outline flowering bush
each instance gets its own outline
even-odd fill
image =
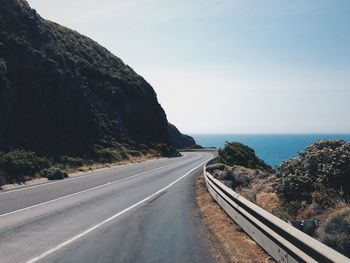
[[[277,167],[277,182],[275,187],[278,194],[286,200],[308,200],[311,196],[312,192],[319,190],[330,188],[335,189],[341,194],[348,198],[350,197],[350,143],[340,140],[319,140],[310,145],[303,151],[299,153],[299,157],[284,161],[281,165]]]

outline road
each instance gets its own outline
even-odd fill
[[[211,154],[203,152],[188,153],[179,158],[163,159],[119,167],[61,181],[7,192],[0,193],[0,262],[25,262],[29,263],[38,262],[134,262],[215,262],[209,250],[205,231],[195,203],[193,186],[196,177],[202,170],[203,164],[211,158]]]

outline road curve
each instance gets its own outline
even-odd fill
[[[206,236],[195,205],[193,188],[195,176],[202,171],[203,164],[211,158],[211,153],[197,152],[195,153],[184,153],[182,157],[158,160],[120,167],[62,181],[18,190],[0,193],[0,259],[2,263],[25,262],[29,263],[40,262],[147,262],[213,262],[214,260],[209,251]]]

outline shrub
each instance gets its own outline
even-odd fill
[[[159,155],[159,153],[154,149],[150,149],[149,151],[148,149],[148,154],[149,154],[154,157],[158,157]]]
[[[231,167],[221,163],[215,163],[217,164],[212,164],[208,166],[207,167],[207,171],[213,174],[214,177],[219,180],[230,181],[230,182],[229,186],[233,189],[235,189],[239,187],[247,187],[253,179],[258,173],[258,171],[247,168],[240,166],[235,166]]]
[[[75,157],[65,156],[61,156],[60,161],[60,163],[64,165],[66,168],[66,166],[69,167],[79,167],[83,165],[83,160],[81,158]]]
[[[155,149],[159,154],[160,156],[167,157],[176,157],[180,155],[173,146],[162,143],[159,143],[155,145]]]
[[[283,162],[277,169],[276,192],[283,198],[287,200],[310,200],[312,192],[316,191],[323,192],[327,189],[334,189],[344,194],[347,199],[350,195],[350,143],[339,140],[319,140],[309,146],[302,152],[300,152],[300,156]]]
[[[224,149],[219,149],[218,156],[218,162],[231,166],[237,165],[246,167],[248,168],[266,170],[271,170],[273,169],[262,160],[257,157],[254,150],[249,147],[238,142],[232,142],[230,143],[226,142]]]
[[[111,148],[105,148],[98,145],[94,145],[94,150],[97,161],[104,163],[110,163],[123,160],[128,159],[128,157],[125,151],[121,149]]]
[[[146,150],[146,151],[150,148],[145,144],[140,144],[139,147],[141,150]]]
[[[318,208],[324,210],[331,207],[335,207],[337,203],[341,201],[341,198],[339,194],[336,190],[332,189],[323,188],[319,190],[312,193],[312,202],[318,206]]]
[[[0,58],[0,75],[5,75],[7,71],[6,61]]]
[[[350,208],[348,207],[341,210],[335,212],[330,215],[321,226],[319,230],[320,241],[325,244],[333,248],[348,257],[350,256]]]
[[[253,174],[243,170],[245,169],[243,167],[235,166],[233,167],[231,167],[225,171],[227,179],[227,180],[231,181],[231,188],[234,189],[242,187],[246,187],[249,185],[253,178],[254,174]]]
[[[40,172],[41,176],[45,177],[50,180],[58,180],[63,179],[69,176],[68,175],[68,174],[62,170],[58,168],[53,167],[51,168],[45,169],[41,171]]]
[[[213,163],[215,164],[211,164],[207,165],[207,166],[206,170],[210,173],[215,173],[215,171],[223,171],[228,169],[230,167],[226,165],[221,163]]]
[[[142,156],[142,153],[139,151],[134,150],[131,150],[127,151],[127,154],[131,155],[133,157],[138,157]]]
[[[231,176],[227,171],[230,167],[224,164],[220,163],[215,163],[217,164],[212,164],[207,166],[207,171],[212,174],[214,178],[225,181],[232,180]]]
[[[318,185],[334,188],[344,192],[348,197],[350,194],[350,143],[340,140],[319,140],[307,147],[300,155],[303,162],[304,173],[313,178]]]
[[[47,158],[43,157],[39,157],[33,152],[28,151],[21,149],[17,149],[0,155],[0,173],[3,177],[5,182],[10,183],[24,181],[24,177],[27,176],[31,177],[44,168],[48,168],[50,164]]]
[[[313,183],[312,178],[306,175],[299,167],[303,166],[302,165],[302,160],[299,158],[292,158],[292,159],[285,161],[277,168],[277,172],[276,176],[277,176],[275,188],[277,194],[287,201],[302,200],[310,200],[312,191],[314,191],[314,187]]]

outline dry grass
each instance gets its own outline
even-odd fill
[[[298,212],[298,216],[297,214],[296,219],[301,220],[307,218],[313,218],[317,220],[320,224],[323,224],[330,216],[332,214],[336,212],[346,208],[350,208],[350,205],[343,201],[338,201],[335,205],[335,206],[327,208],[320,208],[314,203],[313,203],[305,208],[306,209],[300,209]]]
[[[285,206],[279,198],[273,189],[273,185],[276,179],[274,174],[266,173],[266,176],[260,176],[264,174],[261,174],[254,177],[254,178],[247,187],[236,189],[237,192],[252,202],[256,204],[265,210],[285,221],[294,220],[299,220],[308,219],[312,218],[317,220],[318,222],[322,222],[327,219],[329,215],[337,211],[350,206],[341,200],[336,200],[333,207],[325,208],[321,208],[314,202],[299,209],[295,215],[290,215],[285,208]]]
[[[327,240],[328,244],[340,252],[346,254],[348,250],[349,236],[344,229],[337,233],[337,228],[330,229],[328,233],[324,234],[324,222],[328,222],[335,214],[350,208],[349,204],[344,201],[336,191],[324,191],[319,190],[312,193],[312,200],[309,202],[304,201],[286,202],[279,198],[274,189],[276,182],[276,175],[272,173],[259,171],[255,169],[251,169],[238,167],[232,167],[235,177],[227,178],[227,173],[218,171],[214,171],[214,176],[222,180],[232,180],[234,181],[238,178],[245,177],[249,179],[249,185],[239,185],[234,188],[236,192],[265,210],[285,221],[301,220],[308,219],[315,219],[318,223],[315,230],[310,229],[305,232],[314,238],[323,241]],[[337,227],[348,224],[345,219],[340,219]],[[229,168],[224,168],[227,172]]]
[[[280,200],[276,194],[273,188],[273,184],[275,181],[275,175],[268,173],[262,173],[254,177],[254,178],[247,187],[242,188],[234,190],[244,197],[272,214],[286,221],[290,220],[291,218],[282,207],[283,207]]]
[[[276,262],[265,252],[246,234],[240,228],[221,208],[213,199],[207,190],[205,183],[204,177],[200,176],[196,182],[196,200],[202,213],[204,223],[210,232],[213,245],[213,253],[219,262],[249,263],[267,262],[265,263]]]
[[[144,155],[137,157],[129,156],[129,159],[124,160],[112,163],[94,163],[90,165],[85,165],[80,167],[74,168],[68,168],[64,169],[67,173],[71,174],[81,172],[86,172],[104,168],[110,168],[122,165],[124,165],[132,163],[138,163],[150,160],[164,158],[162,157],[156,157],[153,155],[151,155],[147,154],[149,155]]]
[[[85,173],[95,171],[95,170],[106,169],[117,167],[122,165],[126,165],[132,163],[138,163],[151,160],[163,158],[164,157],[156,157],[152,155],[143,155],[139,157],[134,157],[130,156],[130,159],[112,163],[96,163],[89,165],[85,165],[81,167],[75,168],[68,168],[64,169],[68,174],[69,172],[69,177],[74,177],[84,175]],[[7,191],[34,185],[41,184],[49,182],[50,181],[46,178],[44,178],[38,177],[33,179],[25,181],[26,182],[20,183],[1,185],[0,189],[5,190]]]

